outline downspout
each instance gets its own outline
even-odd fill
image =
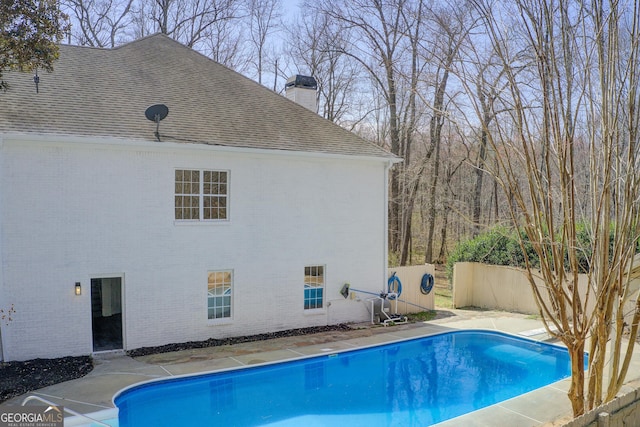
[[[3,273],[4,268],[3,247],[3,226],[2,228],[3,220],[3,200],[2,195],[5,193],[2,191],[3,183],[3,158],[4,138],[0,135],[0,308],[8,309],[10,307],[5,307],[6,301],[4,294],[4,289],[5,287]],[[3,329],[6,329],[7,322],[0,321],[0,362],[6,361],[6,341],[5,334],[3,334]]]
[[[383,264],[382,279],[381,281],[382,285],[379,289],[384,290],[387,282],[388,272],[388,253],[389,235],[388,231],[389,223],[388,225],[389,199],[389,172],[395,163],[391,160],[388,160],[384,167],[384,181],[383,185],[384,191],[384,197],[383,210],[384,214],[383,231]]]

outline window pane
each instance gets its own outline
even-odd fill
[[[190,218],[188,219],[199,219],[199,209],[197,208],[193,208],[189,209],[190,213]]]
[[[305,266],[304,287],[304,309],[314,309],[323,307],[324,275],[324,266]]]
[[[226,197],[220,196],[203,196],[203,211],[204,219],[227,219],[227,208],[226,210],[227,201]]]
[[[219,271],[215,272],[209,272],[208,277],[208,319],[228,318],[231,317],[232,283],[232,276],[231,271]]]
[[[203,189],[203,194],[217,195],[226,194],[227,192],[227,172],[222,171],[205,171],[203,174],[203,180],[204,184]]]
[[[180,220],[199,219],[199,178],[200,172],[197,170],[175,170],[175,180],[174,189],[175,193],[174,202],[175,219]]]

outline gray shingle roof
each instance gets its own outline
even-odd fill
[[[198,143],[241,147],[394,158],[391,154],[277,94],[163,35],[156,34],[113,49],[102,49],[62,45],[52,73],[40,73],[39,94],[35,90],[32,73],[4,72],[4,78],[10,85],[8,92],[0,93],[0,132],[109,137],[137,140],[155,140],[155,124],[145,118],[144,111],[151,105],[161,103],[169,106],[169,116],[159,124],[162,141]]]

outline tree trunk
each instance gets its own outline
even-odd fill
[[[402,249],[401,247],[400,265],[402,266],[406,265],[411,249],[410,245],[411,231],[411,221],[421,177],[427,167],[423,164],[418,173],[413,184],[409,190],[408,199],[408,205],[405,210],[406,220],[407,222],[404,228],[406,233],[403,239]]]
[[[484,176],[484,172],[486,168],[487,149],[488,139],[488,127],[492,119],[485,100],[486,99],[483,95],[480,101],[483,109],[483,121],[481,131],[480,144],[478,157],[475,170],[475,183],[473,207],[473,213],[472,217],[474,230],[473,235],[477,236],[480,230],[482,207],[482,192]],[[477,92],[481,92],[480,88]]]
[[[441,134],[444,121],[444,98],[449,72],[445,67],[442,80],[437,86],[434,102],[434,113],[430,122],[430,145],[435,148],[435,153],[432,170],[433,170],[432,180],[429,189],[429,204],[427,222],[427,236],[425,244],[425,263],[432,263],[433,259],[433,239],[435,226],[436,212],[436,193],[438,188],[441,138]],[[452,52],[450,52],[451,61],[453,57]],[[450,60],[446,66],[450,65]]]
[[[584,392],[585,376],[584,372],[585,368],[584,351],[584,344],[575,344],[567,347],[568,349],[571,360],[571,369],[572,373],[571,380],[571,384],[568,392],[568,396],[571,402],[574,416],[578,416],[584,414],[585,410],[585,399]]]
[[[447,233],[448,221],[450,210],[447,203],[444,207],[443,212],[443,221],[441,229],[441,234],[440,238],[441,240],[440,249],[437,261],[439,263],[443,263],[446,261],[447,243],[446,245],[447,239]]]
[[[486,158],[486,149],[487,137],[484,125],[481,131],[481,138],[480,149],[475,170],[475,184],[473,204],[473,213],[472,217],[473,225],[473,236],[477,236],[480,230],[480,223],[482,200],[482,192],[484,173],[484,166]]]
[[[435,134],[438,136],[435,136],[436,145],[433,166],[433,175],[429,190],[429,204],[427,222],[427,234],[425,256],[425,263],[433,263],[433,239],[435,227],[436,211],[436,194],[438,186],[439,175],[440,151],[440,134],[442,126],[442,122],[440,122],[435,124],[436,129]]]

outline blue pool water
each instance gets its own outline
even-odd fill
[[[159,426],[306,426],[426,426],[446,420],[516,396],[570,376],[570,363],[567,351],[563,348],[499,333],[486,331],[457,331],[357,350],[274,364],[158,381],[128,388],[115,397],[120,427]]]

